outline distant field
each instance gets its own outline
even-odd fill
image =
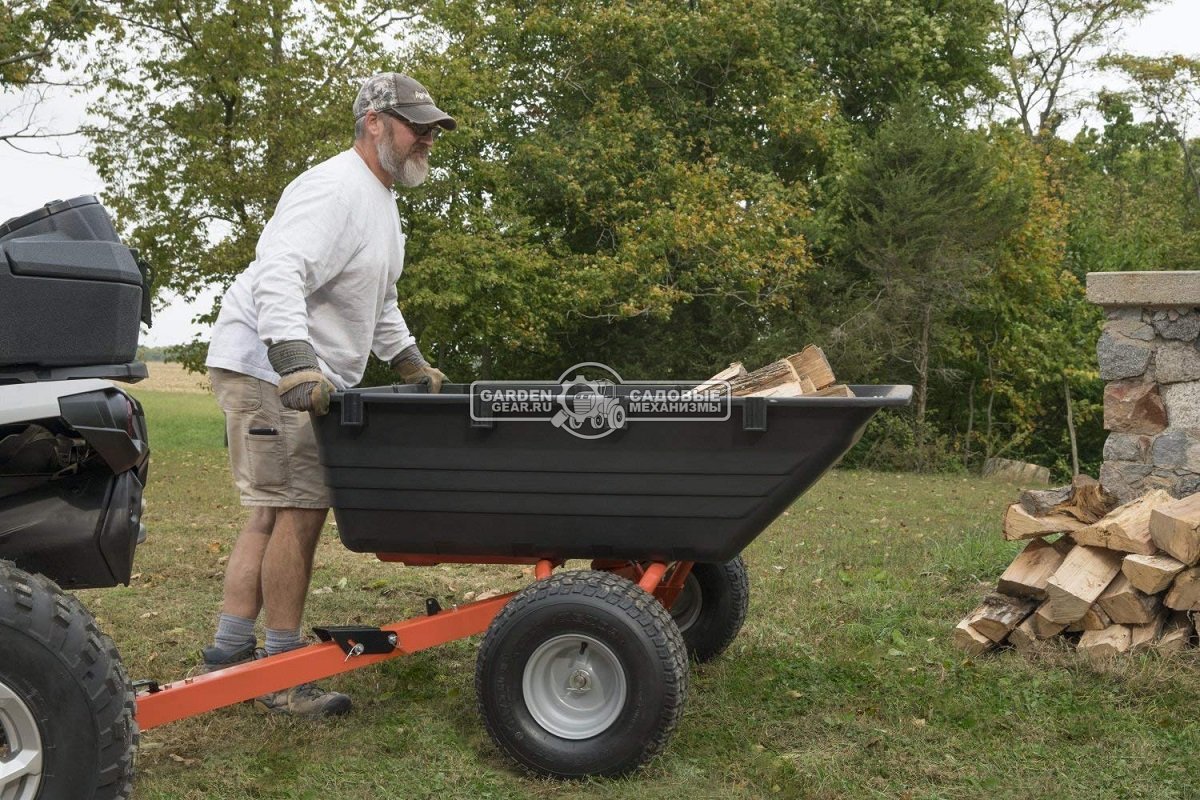
[[[746,627],[725,656],[692,671],[687,711],[666,752],[633,778],[566,783],[529,779],[499,755],[476,715],[473,682],[476,640],[461,641],[327,681],[355,698],[355,711],[326,725],[263,716],[242,705],[146,732],[138,764],[137,800],[508,798],[629,799],[786,798],[924,800],[1106,800],[1110,798],[1193,799],[1200,788],[1200,661],[1194,653],[1168,660],[1149,653],[1095,668],[1062,649],[1027,659],[1011,652],[969,660],[950,646],[951,629],[994,583],[1020,546],[999,536],[1000,513],[1017,488],[973,478],[834,471],[746,549],[752,596]],[[151,391],[135,387],[147,410],[154,454],[147,495],[149,538],[139,550],[132,586],[81,593],[117,642],[133,678],[179,679],[197,665],[199,648],[209,642],[220,599],[223,564],[245,515],[229,482],[220,414],[210,396]],[[482,591],[516,589],[532,579],[523,567],[399,567],[344,550],[330,525],[319,546],[307,624],[381,624],[423,613],[426,596],[450,606]]]
[[[134,386],[135,392],[194,393],[208,393],[210,389],[208,376],[187,372],[181,364],[164,362],[147,362],[149,377]]]

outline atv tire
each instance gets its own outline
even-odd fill
[[[0,797],[20,800],[122,800],[131,794],[137,734],[134,693],[112,640],[98,630],[94,618],[78,599],[65,593],[49,579],[17,569],[9,562],[0,561],[0,706]]]
[[[745,564],[740,555],[725,563],[695,563],[687,578],[683,591],[672,607],[671,614],[680,630],[690,657],[698,663],[706,663],[718,657],[732,642],[744,625],[749,603],[749,581]]]

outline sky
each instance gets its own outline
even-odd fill
[[[104,190],[103,182],[79,152],[85,144],[76,138],[61,140],[61,150],[73,156],[67,158],[21,153],[0,143],[0,221],[31,211],[48,202],[88,194],[101,194]],[[1140,55],[1160,55],[1166,53],[1199,54],[1200,46],[1196,34],[1200,29],[1200,0],[1170,0],[1124,33],[1121,49]],[[163,307],[156,310],[154,327],[143,331],[141,344],[153,347],[182,343],[207,334],[209,328],[193,323],[193,317],[211,308],[214,292],[207,291],[189,305],[178,298],[163,298]],[[86,100],[81,97],[64,95],[50,98],[39,110],[39,119],[47,129],[72,130],[83,119]],[[13,110],[2,106],[0,113]]]

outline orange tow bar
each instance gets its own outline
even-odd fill
[[[304,683],[319,680],[485,632],[495,617],[516,593],[511,593],[387,625],[373,633],[386,637],[394,649],[384,653],[365,653],[351,638],[349,651],[336,641],[328,641],[191,678],[156,686],[136,697],[136,721],[143,731]],[[682,586],[691,562],[678,563],[666,584],[660,585],[668,565],[656,562],[643,567],[638,564],[636,581],[645,591],[657,595],[668,607]],[[380,554],[381,560],[423,565],[442,563],[499,563],[534,564],[536,580],[548,578],[561,561],[513,558],[499,561],[485,557],[456,556],[451,559],[428,556]]]

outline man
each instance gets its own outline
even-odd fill
[[[252,511],[236,542],[226,569],[223,605],[213,646],[203,650],[205,673],[255,658],[255,620],[265,610],[266,654],[273,655],[306,645],[300,626],[315,550],[331,502],[318,458],[310,414],[327,414],[330,391],[354,386],[361,380],[370,351],[391,364],[405,383],[424,383],[438,392],[445,376],[424,359],[397,306],[396,282],[402,272],[405,242],[391,185],[416,186],[428,176],[428,155],[438,132],[457,128],[455,120],[437,108],[426,89],[407,75],[384,72],[365,81],[354,104],[355,138],[353,147],[307,170],[285,189],[259,240],[255,259],[226,292],[206,359],[217,401],[226,415],[232,473],[243,503]],[[317,718],[346,712],[351,706],[348,696],[307,684],[257,698],[256,705],[267,710]]]

